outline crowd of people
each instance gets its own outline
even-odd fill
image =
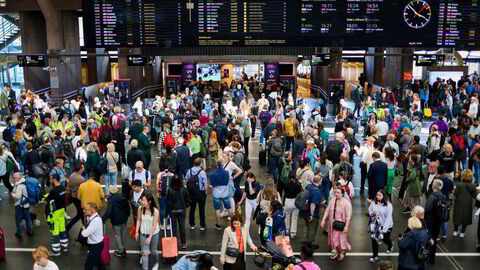
[[[372,89],[361,103],[359,91],[352,94],[356,107],[353,112],[342,99],[336,113],[335,132],[332,136],[325,130],[323,108],[318,106],[308,113],[302,96],[293,97],[291,90],[281,84],[273,84],[263,87],[252,78],[233,82],[216,90],[206,82],[194,82],[179,93],[164,97],[157,96],[150,107],[138,98],[128,113],[116,102],[95,99],[92,105],[82,97],[56,105],[30,92],[23,93],[13,107],[9,87],[4,88],[7,97],[6,124],[0,149],[0,169],[1,179],[15,201],[16,237],[21,240],[25,226],[27,235],[34,234],[35,214],[30,211],[31,206],[44,203],[46,219],[52,238],[50,251],[40,246],[33,254],[36,269],[57,269],[47,256],[60,256],[69,250],[69,234],[79,220],[83,226],[76,240],[83,239],[89,250],[85,269],[106,269],[101,254],[105,244],[103,224],[110,220],[114,231],[116,251],[114,255],[121,258],[127,257],[126,246],[130,234],[139,244],[141,269],[150,269],[149,256],[154,255],[154,269],[158,269],[158,253],[163,231],[170,230],[178,238],[180,250],[188,248],[187,229],[203,231],[210,227],[223,232],[219,261],[225,269],[246,269],[247,248],[260,254],[273,242],[288,252],[281,244],[300,237],[302,242],[302,263],[296,266],[290,261],[283,267],[291,269],[321,269],[312,260],[313,251],[323,244],[316,238],[319,229],[328,235],[328,245],[332,252],[330,260],[342,262],[352,248],[348,238],[352,216],[352,198],[365,195],[368,202],[368,231],[371,237],[372,255],[369,262],[379,261],[380,242],[387,244],[387,253],[392,252],[395,245],[391,235],[394,224],[392,201],[397,195],[404,207],[403,213],[412,215],[398,241],[398,269],[423,269],[427,263],[435,264],[436,243],[446,239],[452,207],[453,236],[463,238],[472,222],[473,202],[480,205],[477,187],[480,183],[480,131],[477,93],[480,89],[477,79],[465,77],[455,86],[438,81],[435,85],[421,84],[406,95],[406,108],[395,99],[392,89]],[[212,255],[204,251],[193,251],[173,265],[173,269],[210,269],[213,265]],[[250,157],[251,139],[258,135],[257,128],[260,135],[259,165],[266,167],[268,177],[253,173]],[[430,126],[426,147],[420,137],[430,107],[438,118]],[[215,212],[215,224],[207,224],[205,213],[209,195]],[[32,200],[29,183],[37,179],[42,198],[39,202]],[[459,99],[461,110],[456,114],[448,102],[449,95]],[[361,125],[366,129],[363,144],[358,141],[356,135]],[[66,209],[72,203],[76,210],[75,218],[68,216]],[[391,263],[383,261],[377,265],[382,269],[393,269]],[[360,172],[360,186],[353,185],[355,171]],[[304,234],[297,231],[299,216],[305,228]],[[430,99],[422,112],[419,105],[427,95]],[[355,154],[361,159],[359,170],[353,162]],[[257,233],[261,242],[253,243],[251,233]],[[364,117],[358,119],[353,113],[357,111],[364,111]],[[126,226],[131,215],[133,219],[131,230]],[[431,101],[436,94],[445,93],[446,99],[441,96]],[[364,195],[366,181],[369,193]]]

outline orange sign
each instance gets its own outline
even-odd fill
[[[413,78],[412,72],[404,72],[404,81],[411,81]]]

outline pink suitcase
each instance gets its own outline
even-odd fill
[[[109,244],[109,239],[108,235],[104,235],[104,246],[101,255],[101,261],[104,265],[108,265],[110,262]]]
[[[4,260],[5,258],[5,236],[4,231],[0,226],[0,260]]]
[[[168,219],[164,219],[164,225],[165,227],[164,232],[164,236],[162,239],[161,244],[162,252],[162,256],[165,262],[168,260],[173,260],[175,261],[178,255],[178,247],[177,238],[173,236],[173,229],[171,225],[172,224],[171,219],[172,218],[168,218],[170,226],[170,233],[171,237],[167,237],[167,225],[166,220]]]

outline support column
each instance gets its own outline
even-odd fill
[[[19,13],[20,19],[21,38],[22,42],[23,53],[28,54],[46,54],[47,52],[46,23],[41,11],[23,11]],[[50,86],[49,73],[38,67],[24,67],[25,88],[35,90],[46,88]]]
[[[385,66],[384,77],[385,86],[394,88],[398,86],[403,86],[403,76],[405,72],[412,72],[413,69],[413,49],[409,48],[387,48],[386,50],[387,54],[385,62],[386,62]],[[388,54],[412,54],[410,55],[388,56]]]
[[[130,48],[132,49],[124,48],[119,48],[118,50],[119,58],[118,56],[119,70],[119,79],[131,79],[131,84],[130,95],[132,95],[145,86],[144,75],[143,77],[144,66],[128,66],[127,55],[130,54],[135,54],[139,55],[142,53],[140,48]]]
[[[341,68],[342,48],[330,48],[324,47],[320,49],[319,53],[331,53],[331,65],[327,67],[319,66],[312,66],[312,85],[316,85],[321,87],[323,89],[328,92],[328,78],[341,78]]]
[[[382,55],[372,56],[365,56],[365,74],[367,78],[368,82],[383,86],[384,84],[383,71],[384,73],[384,58],[383,54],[384,52],[384,48],[380,48],[376,47],[377,48],[368,48],[367,54],[372,54],[374,53]]]
[[[109,57],[107,56],[89,56],[87,59],[88,79],[88,83],[91,85],[108,81],[111,81],[111,71]],[[95,49],[87,49],[87,53],[106,54],[107,52],[105,48],[97,48]]]
[[[36,0],[46,20],[46,27],[48,51],[54,56],[49,57],[49,65],[51,69],[50,74],[50,82],[52,90],[52,98],[55,100],[62,100],[66,94],[72,91],[80,89],[81,84],[81,57],[62,57],[61,54],[80,54],[79,34],[78,23],[78,11],[61,11],[52,0]]]

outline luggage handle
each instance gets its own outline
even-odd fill
[[[167,220],[169,221],[170,225],[170,233],[171,237],[173,237],[173,233],[172,222],[171,217],[167,217],[169,218],[164,218],[164,237],[167,238]]]

